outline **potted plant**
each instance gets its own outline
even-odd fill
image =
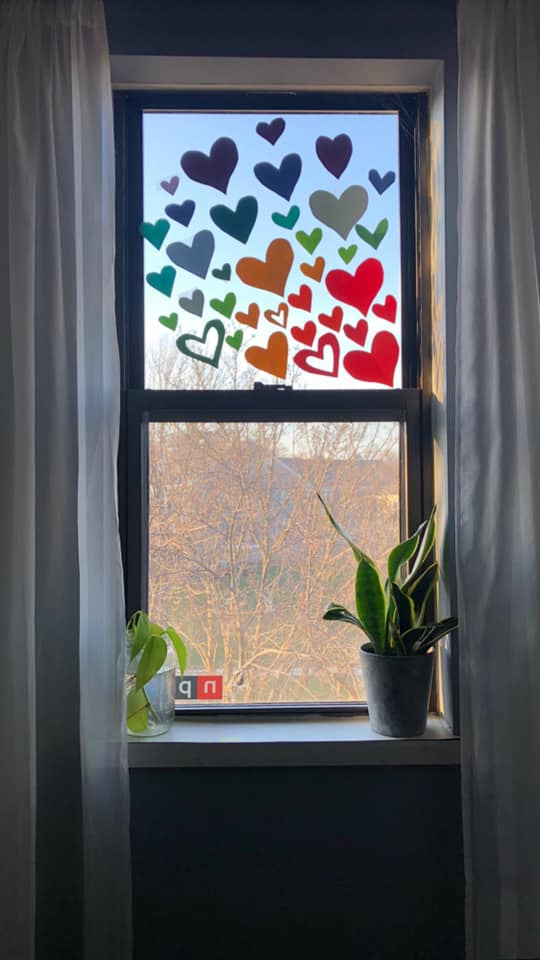
[[[187,659],[185,643],[171,626],[165,628],[151,621],[144,611],[138,610],[129,618],[126,629],[127,655],[128,666],[126,675],[127,719],[128,733],[137,736],[153,736],[166,732],[174,719],[175,687],[176,666],[184,674]]]
[[[323,615],[323,619],[347,622],[361,629],[368,641],[360,646],[360,653],[367,693],[370,722],[375,732],[394,737],[414,737],[425,733],[434,662],[433,649],[437,641],[456,628],[458,618],[451,616],[435,622],[426,623],[428,601],[434,591],[439,575],[439,563],[428,560],[435,541],[435,506],[427,520],[421,524],[413,535],[393,548],[388,557],[386,582],[382,583],[378,569],[372,560],[356,546],[336,521],[321,496],[317,494],[332,525],[351,547],[357,566],[355,585],[356,615],[338,603],[331,603]]]

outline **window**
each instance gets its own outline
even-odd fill
[[[428,448],[422,414],[420,323],[417,292],[420,243],[417,213],[421,127],[425,108],[423,96],[197,92],[177,94],[121,94],[117,95],[118,188],[118,300],[124,387],[120,498],[128,611],[146,606],[158,622],[170,622],[187,639],[189,674],[223,677],[220,708],[358,706],[365,700],[354,629],[320,619],[331,600],[353,605],[354,569],[350,554],[331,529],[315,494],[320,491],[344,526],[383,568],[389,547],[425,513]]]

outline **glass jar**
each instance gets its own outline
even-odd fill
[[[177,661],[173,646],[168,642],[167,656],[158,673],[135,694],[134,689],[135,681],[134,677],[140,658],[140,653],[129,665],[129,672],[126,676],[126,693],[128,697],[128,718],[127,722],[128,734],[133,737],[152,737],[165,733],[174,721],[175,711],[175,682]]]

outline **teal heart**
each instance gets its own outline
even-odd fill
[[[176,275],[174,267],[166,266],[158,273],[150,273],[146,275],[146,279],[149,285],[165,295],[169,297],[171,295]]]
[[[300,210],[298,206],[294,205],[290,209],[287,215],[283,215],[277,212],[272,214],[272,221],[277,225],[289,230],[293,229],[299,218],[300,214]]]
[[[179,306],[184,310],[201,318],[203,312],[204,304],[204,296],[203,291],[196,289],[193,293],[191,297],[180,297],[179,302]]]
[[[352,260],[358,249],[357,245],[353,244],[346,248],[341,246],[338,251],[338,252],[342,260],[347,264]]]
[[[252,231],[257,217],[258,209],[257,199],[251,195],[240,198],[235,211],[224,205],[216,205],[210,209],[210,215],[215,224],[225,233],[242,243],[246,243]]]
[[[222,280],[229,281],[231,277],[231,266],[229,263],[225,263],[222,268],[217,268],[212,271],[212,275],[217,279]]]
[[[360,224],[355,225],[355,229],[359,237],[371,246],[376,250],[385,236],[388,230],[389,224],[388,220],[384,217],[378,224],[374,232],[371,232]]]
[[[143,222],[139,227],[139,233],[155,247],[159,250],[161,247],[166,236],[169,231],[170,227],[168,220],[164,219],[158,219],[154,225],[150,222]]]
[[[243,330],[237,330],[234,334],[226,337],[224,341],[234,349],[238,351],[243,341]]]
[[[227,294],[223,301],[216,299],[212,299],[210,302],[210,306],[215,310],[229,319],[231,316],[236,304],[236,295],[232,292]]]
[[[212,320],[207,322],[202,335],[198,336],[194,334],[184,334],[176,340],[177,347],[181,353],[191,358],[213,366],[218,367],[225,335],[225,329],[222,321],[218,320]],[[217,331],[217,341],[213,353],[208,355],[196,351],[187,345],[191,342],[205,346],[208,335],[211,330]]]
[[[168,316],[159,316],[158,321],[163,325],[169,329],[176,330],[178,319],[177,313],[172,313]]]
[[[311,254],[313,253],[321,241],[322,237],[322,230],[319,228],[315,228],[310,235],[301,230],[296,233],[296,237],[300,244]]]

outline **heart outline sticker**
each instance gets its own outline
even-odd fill
[[[215,319],[207,322],[201,335],[190,333],[183,334],[177,339],[176,344],[179,351],[190,358],[203,362],[217,368],[218,367],[225,336],[225,328],[222,321]],[[187,346],[188,341],[193,341],[200,344],[205,345],[207,340],[208,335],[211,330],[215,330],[218,336],[213,355],[207,355],[195,352]]]

